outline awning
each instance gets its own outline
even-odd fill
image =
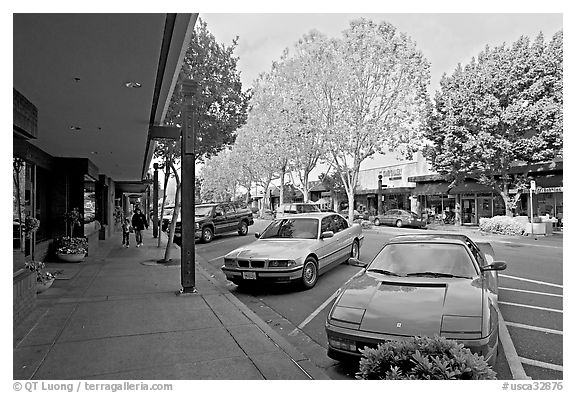
[[[433,182],[431,183],[417,183],[413,191],[413,195],[443,195],[448,194],[448,189],[449,183],[445,182]]]
[[[497,192],[493,188],[479,183],[473,182],[466,182],[457,185],[450,189],[449,194],[477,193],[488,193]]]

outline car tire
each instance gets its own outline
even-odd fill
[[[310,289],[315,286],[318,279],[318,269],[316,260],[310,256],[306,258],[303,267],[302,276],[301,280],[301,284],[304,289]]]
[[[360,246],[358,240],[354,240],[354,241],[352,244],[352,246],[350,254],[350,258],[354,258],[359,259],[360,255]],[[349,261],[350,260],[346,261],[349,262]]]
[[[203,243],[208,243],[212,241],[213,237],[213,230],[209,227],[204,227],[202,230],[202,232],[201,239]]]
[[[375,220],[374,218],[374,225],[376,226],[380,226],[380,221],[377,217]]]
[[[246,236],[248,233],[248,226],[246,222],[244,221],[243,220],[240,224],[238,231],[238,234],[241,236]]]
[[[403,224],[402,220],[397,220],[396,223],[396,227],[400,228],[404,225]]]

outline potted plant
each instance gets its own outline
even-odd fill
[[[63,272],[60,270],[52,272],[45,271],[45,265],[43,262],[31,261],[25,263],[25,267],[30,270],[36,273],[37,288],[36,291],[37,293],[41,293],[50,287],[54,281],[56,276]]]
[[[88,240],[84,237],[73,237],[73,233],[75,225],[80,225],[82,217],[77,207],[65,213],[64,218],[66,224],[66,236],[61,238],[57,239],[56,254],[60,260],[67,262],[79,262],[83,260],[88,251]]]

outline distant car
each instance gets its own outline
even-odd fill
[[[358,224],[349,225],[346,219],[337,213],[309,213],[307,214],[297,214],[287,217],[276,219],[260,234],[256,233],[257,240],[252,243],[234,250],[225,255],[222,269],[227,279],[238,285],[266,280],[281,282],[288,282],[297,281],[305,288],[312,288],[317,282],[319,275],[352,257],[358,258],[363,240],[362,227]]]
[[[411,227],[424,228],[426,227],[426,220],[424,219],[416,213],[410,211],[399,209],[392,209],[387,211],[381,215],[377,215],[374,219],[374,225],[378,226],[381,225],[390,225],[398,227],[409,226]]]
[[[280,218],[297,214],[320,212],[319,208],[316,204],[310,203],[285,203],[287,204],[282,204],[276,209],[275,214],[275,218]]]
[[[168,227],[170,224],[174,211],[175,206],[173,205],[167,205],[169,206],[165,206],[163,213],[162,219],[161,230],[163,231],[167,231]]]
[[[415,336],[441,336],[458,341],[475,353],[483,356],[491,365],[495,363],[499,338],[498,333],[498,271],[506,268],[505,262],[494,262],[494,251],[489,243],[475,243],[465,235],[455,234],[417,234],[397,236],[389,240],[363,271],[352,278],[342,287],[327,317],[325,328],[329,343],[328,356],[335,359],[357,358],[361,356],[360,349],[367,347],[376,347],[378,343],[391,340],[403,340]],[[362,264],[356,259],[351,259],[351,264]]]

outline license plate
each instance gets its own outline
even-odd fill
[[[256,277],[256,272],[242,272],[242,277],[243,279],[256,280],[257,276]]]

